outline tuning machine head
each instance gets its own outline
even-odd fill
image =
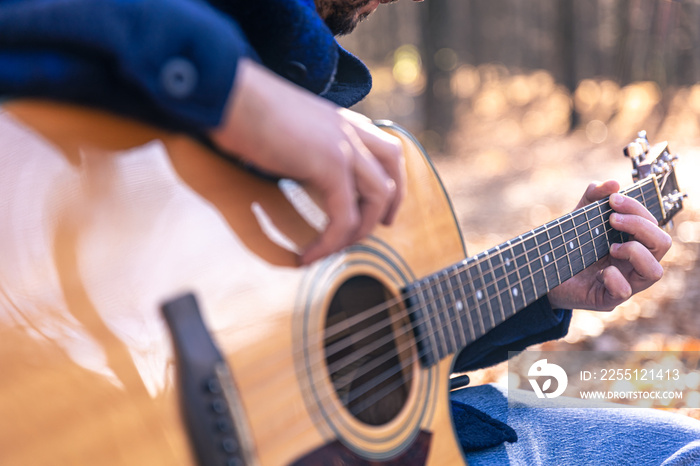
[[[636,139],[625,147],[623,151],[625,155],[631,159],[633,165],[633,169],[632,173],[634,181],[638,181],[639,179],[644,178],[650,174],[650,170],[642,168],[649,152],[650,146],[646,131],[642,130],[638,134]]]
[[[672,217],[683,208],[683,200],[688,196],[680,191],[675,173],[675,166],[679,156],[670,153],[667,141],[652,146],[649,142],[645,131],[640,131],[636,139],[625,147],[624,154],[631,159],[633,166],[632,176],[635,182],[649,178],[655,187],[658,198],[661,217],[657,217],[661,225],[669,223]]]

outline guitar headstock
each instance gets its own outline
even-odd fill
[[[683,209],[683,199],[688,196],[680,191],[675,172],[675,165],[679,158],[677,155],[671,154],[667,142],[658,143],[652,146],[649,142],[645,131],[640,131],[636,140],[624,147],[624,154],[631,159],[633,166],[632,175],[635,182],[653,177],[661,209],[661,218],[657,218],[661,226],[670,222],[674,215]]]

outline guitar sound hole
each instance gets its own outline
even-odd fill
[[[408,323],[401,316],[398,306],[388,308],[386,302],[393,298],[378,281],[366,276],[356,276],[345,282],[334,295],[327,316],[325,330],[325,354],[328,371],[336,392],[344,405],[356,419],[373,426],[386,424],[397,416],[407,401],[410,385],[412,351]]]

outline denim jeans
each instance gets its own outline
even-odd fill
[[[489,465],[660,465],[668,466],[700,465],[700,422],[685,416],[653,409],[637,408],[616,408],[612,403],[610,408],[586,408],[581,400],[567,399],[567,406],[577,406],[566,408],[535,408],[530,405],[535,398],[533,393],[520,390],[510,391],[510,407],[506,388],[490,385],[463,388],[450,394],[453,399],[469,405],[512,427],[518,435],[517,442],[504,444],[483,450],[464,453],[470,466]]]

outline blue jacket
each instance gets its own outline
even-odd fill
[[[343,106],[350,106],[364,97],[371,89],[370,73],[361,62],[339,47],[332,35],[314,9],[312,0],[213,0],[227,15],[210,4],[194,0],[10,0],[0,3],[0,90],[3,94],[44,96],[106,107],[119,112],[190,130],[214,127],[219,123],[236,71],[238,59],[245,56],[256,60],[296,83]]]
[[[350,106],[362,99],[371,89],[371,76],[363,63],[341,48],[315,11],[313,0],[190,0],[5,0],[0,5],[0,96],[42,96],[99,106],[189,131],[200,131],[218,125],[236,73],[238,58],[250,57],[297,84],[342,106]],[[571,315],[570,311],[553,310],[544,297],[460,352],[455,371],[466,371],[494,364],[507,359],[509,351],[519,351],[530,345],[566,335]],[[507,426],[467,406],[453,406],[453,413],[460,426],[459,436],[464,447],[471,450],[515,440],[515,433]]]

